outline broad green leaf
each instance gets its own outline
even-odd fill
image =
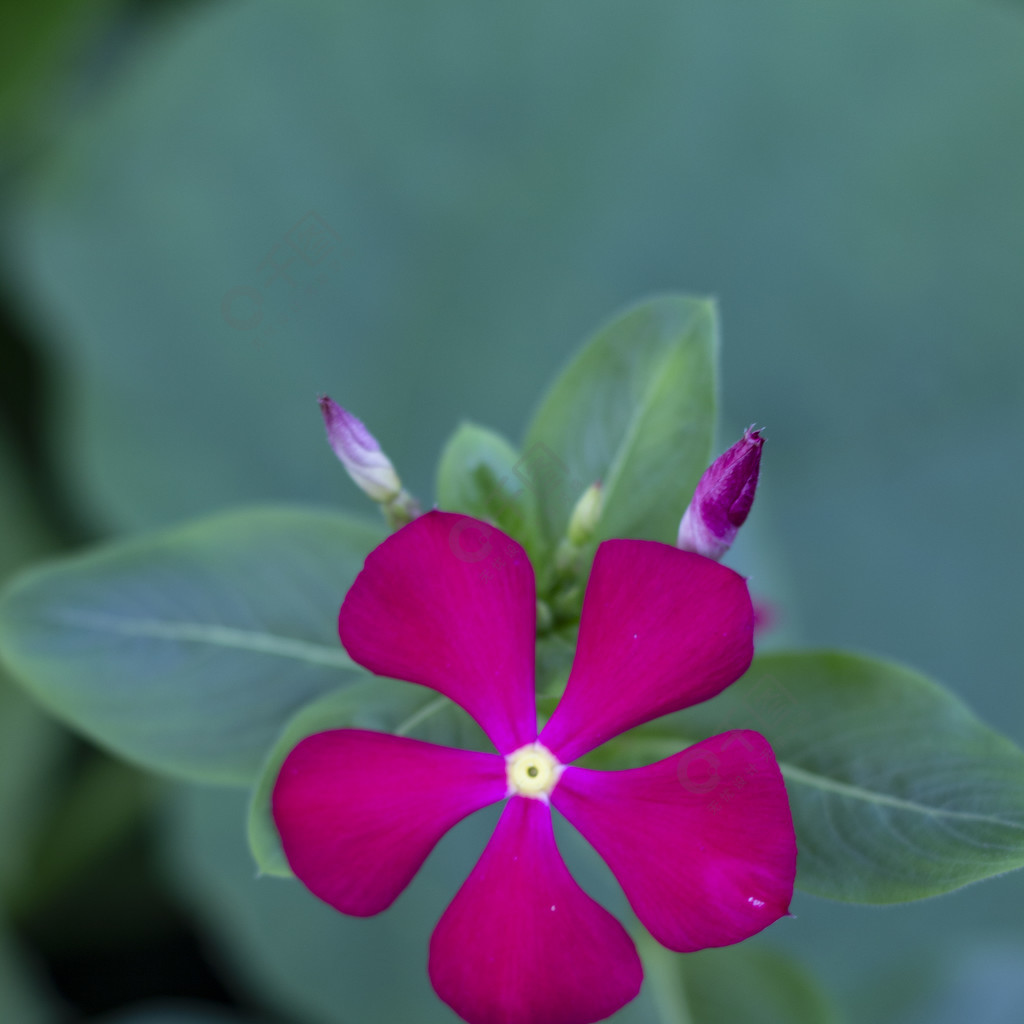
[[[851,902],[892,903],[936,895],[1024,865],[1024,752],[982,723],[950,693],[918,673],[898,665],[858,655],[829,652],[770,654],[758,657],[745,677],[714,700],[638,730],[620,743],[647,743],[649,759],[669,752],[671,745],[736,728],[755,728],[768,738],[781,765],[790,798],[799,847],[797,886],[813,894]]]
[[[280,507],[235,511],[155,535],[117,543],[30,571],[15,581],[0,602],[0,654],[14,675],[53,713],[104,746],[147,767],[181,777],[228,783],[251,782],[276,734],[293,711],[317,695],[362,675],[343,652],[336,634],[336,612],[366,553],[381,539],[381,530],[330,512]]]
[[[446,443],[439,463],[436,489],[438,506],[444,510],[460,512],[491,522],[521,542],[537,566],[541,551],[536,496],[529,486],[520,463],[520,454],[497,433],[471,423],[463,423]]]
[[[537,495],[549,541],[563,536],[572,507],[584,488],[600,480],[605,499],[598,537],[637,537],[673,542],[679,520],[710,457],[715,415],[717,342],[716,313],[710,300],[668,296],[638,304],[613,320],[589,341],[555,381],[530,424],[524,444],[522,471]]]
[[[254,787],[249,810],[248,832],[250,847],[261,873],[282,877],[291,876],[271,813],[271,799],[274,783],[287,754],[302,739],[317,732],[341,728],[359,728],[408,736],[453,747],[491,749],[480,728],[452,701],[427,688],[386,678],[372,678],[324,695],[299,711],[287,724],[268,756],[262,772]]]
[[[287,1024],[366,1024],[370,1022],[414,1022],[418,1024],[457,1024],[458,1018],[433,994],[426,971],[430,935],[450,899],[468,875],[494,827],[497,808],[487,809],[459,824],[441,842],[394,905],[383,913],[366,919],[343,915],[315,898],[297,880],[255,876],[240,822],[245,819],[244,795],[237,790],[181,786],[166,824],[166,845],[172,879],[230,983],[271,1006]]]
[[[645,934],[638,942],[645,968],[646,984],[656,1009],[654,1020],[662,1024],[838,1024],[837,1012],[817,983],[799,963],[790,957],[762,945],[745,944],[684,955],[673,954]]]

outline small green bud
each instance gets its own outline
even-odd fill
[[[600,482],[595,482],[586,489],[578,500],[571,515],[567,533],[570,544],[577,548],[585,547],[592,539],[596,531],[603,509],[604,496]]]

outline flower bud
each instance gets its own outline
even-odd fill
[[[325,424],[330,445],[354,482],[373,500],[382,504],[390,504],[402,493],[401,482],[392,464],[376,440],[358,418],[338,405],[327,396],[321,396],[319,401]]]
[[[706,470],[697,486],[693,499],[682,517],[676,547],[717,559],[721,558],[732,544],[739,528],[747,518],[756,491],[763,440],[758,429],[747,428],[742,439],[726,451]]]
[[[603,508],[603,494],[600,482],[595,482],[586,489],[576,503],[570,518],[567,534],[570,543],[576,547],[582,547],[590,542],[597,528]]]

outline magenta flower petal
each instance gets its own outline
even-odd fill
[[[614,736],[644,722],[700,702],[717,694],[744,673],[752,660],[753,612],[746,583],[738,574],[705,557],[654,542],[635,540],[607,540],[598,548],[585,595],[576,654],[564,696],[539,738],[564,763],[570,762]]]
[[[670,949],[685,952],[740,942],[787,914],[793,891],[797,851],[787,793],[771,747],[759,733],[743,730],[712,737],[656,764],[626,771],[606,772],[567,767],[552,795],[552,803],[588,839],[616,875],[635,913],[656,940]]]
[[[440,920],[430,943],[429,972],[437,994],[470,1024],[589,1024],[609,1016],[637,995],[642,981],[642,969],[634,945],[622,925],[581,890],[569,873],[555,845],[549,807],[539,799],[511,798],[482,857]]]
[[[341,642],[354,660],[373,672],[431,687],[455,701],[475,718],[502,754],[536,739],[534,677],[536,600],[533,570],[523,548],[499,530],[468,516],[432,511],[415,520],[374,548],[344,600],[338,619]]]
[[[287,756],[273,790],[273,814],[291,870],[314,894],[343,913],[365,917],[385,910],[406,887],[443,834],[469,814],[505,797],[507,786],[505,761],[496,754],[457,750],[421,741],[367,731],[345,729],[319,733],[302,740]]]

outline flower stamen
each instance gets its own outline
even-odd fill
[[[506,761],[508,788],[508,796],[517,795],[546,801],[560,778],[564,767],[545,746],[536,742],[522,747],[507,756]]]

